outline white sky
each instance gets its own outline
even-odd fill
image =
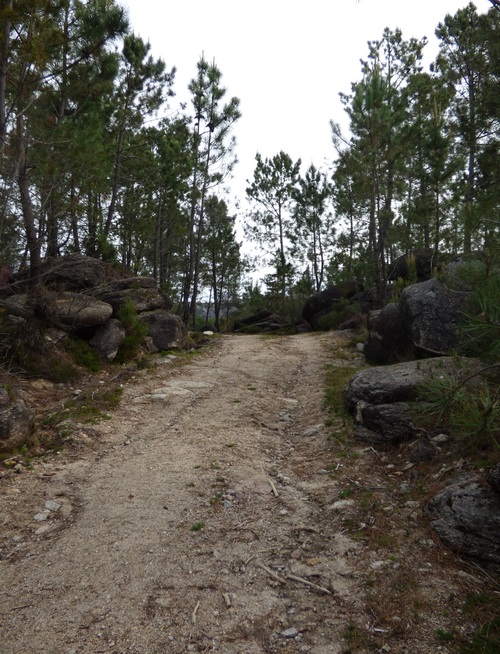
[[[437,51],[434,30],[447,13],[453,13],[469,4],[467,0],[325,0],[296,1],[292,0],[173,0],[117,0],[128,9],[132,30],[151,43],[153,55],[164,60],[168,68],[176,66],[177,72],[171,108],[176,108],[179,102],[189,100],[187,85],[196,73],[196,65],[202,54],[210,61],[214,60],[221,71],[227,99],[234,96],[240,97],[242,116],[235,126],[238,162],[232,184],[233,201],[240,199],[242,212],[248,208],[245,198],[246,180],[252,180],[256,151],[269,158],[283,150],[295,160],[301,157],[304,171],[311,162],[320,167],[334,158],[329,125],[330,118],[346,126],[344,113],[337,93],[349,92],[351,83],[360,79],[360,60],[368,55],[367,41],[380,39],[385,27],[402,29],[404,38],[427,36],[430,42],[426,49],[428,62],[432,61]],[[487,0],[475,0],[480,13],[491,7]]]

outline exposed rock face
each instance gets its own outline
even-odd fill
[[[156,282],[153,278],[143,277],[134,277],[126,279],[117,280],[95,291],[95,297],[111,305],[115,315],[126,302],[130,302],[137,312],[150,311],[158,309],[163,309],[168,310],[172,308],[172,302],[168,295],[158,290],[156,286]]]
[[[444,354],[450,353],[459,342],[458,327],[463,320],[463,310],[468,294],[451,290],[442,282],[436,279],[432,279],[424,283],[411,285],[402,291],[400,304],[402,320],[406,327],[409,337],[415,348],[431,353]]]
[[[78,293],[64,292],[57,295],[55,299],[56,311],[58,319],[62,324],[76,328],[97,326],[104,323],[112,317],[113,310],[110,304],[89,297]]]
[[[389,304],[369,320],[369,334],[365,347],[365,355],[368,362],[376,364],[388,364],[407,359],[429,356],[431,354],[448,354],[455,349],[459,341],[459,327],[463,319],[463,311],[469,292],[452,289],[439,280],[431,279],[427,281],[409,286],[402,291],[399,304]]]
[[[147,325],[148,331],[148,335],[159,352],[183,346],[187,339],[187,329],[185,325],[179,317],[164,310],[156,310],[139,314],[139,320]]]
[[[368,324],[369,334],[364,347],[365,358],[372,364],[391,364],[401,361],[405,358],[413,358],[413,346],[404,325],[399,304],[390,303],[381,310],[370,313]]]
[[[31,296],[27,294],[13,295],[1,300],[1,305],[12,315],[29,320],[36,318],[41,320],[45,319],[47,326],[63,326],[77,329],[83,327],[90,327],[104,323],[111,317],[113,310],[111,305],[79,293],[66,291],[58,292],[46,291],[39,296]]]
[[[109,264],[98,259],[77,254],[73,254],[50,259],[42,263],[41,280],[44,286],[57,289],[77,292],[97,287],[119,277],[119,273]],[[27,274],[19,273],[13,276],[18,281],[23,281]]]
[[[0,452],[4,452],[11,451],[29,442],[31,436],[34,430],[34,415],[32,411],[27,408],[22,400],[18,400],[12,403],[4,404],[0,404]]]
[[[482,566],[500,572],[500,494],[479,479],[468,476],[450,485],[430,501],[425,508],[425,512],[431,519],[431,526],[444,544],[458,554],[472,559]]]
[[[304,320],[314,328],[318,328],[322,318],[339,308],[340,304],[342,300],[348,300],[354,303],[357,296],[363,292],[363,286],[357,280],[350,280],[328,288],[310,297],[305,304],[302,313]]]
[[[258,331],[265,332],[274,331],[283,327],[286,325],[286,321],[279,316],[265,309],[261,309],[253,315],[235,322],[233,327],[234,331],[240,331],[244,332],[251,329],[252,333]]]
[[[447,376],[451,375],[455,378],[465,377],[478,365],[474,360],[449,357],[441,357],[365,369],[357,373],[351,378],[345,391],[346,406],[355,416],[355,434],[362,440],[373,442],[384,442],[398,443],[411,437],[416,433],[412,418],[418,387],[435,376]]]
[[[491,487],[500,495],[500,464],[497,464],[487,471],[487,480]]]
[[[349,382],[345,392],[347,405],[352,411],[360,401],[372,404],[384,404],[396,402],[414,400],[416,396],[416,388],[437,372],[444,374],[448,371],[453,371],[457,369],[456,358],[450,357],[437,358],[406,362],[387,366],[372,367],[360,371],[353,376]]]
[[[388,276],[388,281],[395,281],[399,278],[406,280],[410,280],[413,274],[408,263],[410,257],[413,259],[417,281],[420,282],[430,279],[433,273],[433,269],[437,263],[435,254],[433,250],[422,249],[414,250],[397,258],[389,267]]]
[[[404,402],[397,402],[386,404],[371,404],[363,402],[359,402],[356,408],[356,418],[355,434],[358,439],[372,443],[379,442],[379,443],[388,442],[393,444],[397,444],[410,438],[416,433],[412,423],[412,417],[411,404]],[[358,429],[361,425],[364,429]]]
[[[234,329],[237,330],[250,325],[257,324],[267,319],[272,315],[271,311],[264,309],[260,309],[254,314],[245,318],[235,321],[234,325]]]
[[[94,336],[90,339],[89,343],[102,357],[112,361],[116,356],[120,347],[125,339],[126,333],[122,324],[117,319],[111,319],[97,328]]]

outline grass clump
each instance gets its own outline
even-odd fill
[[[346,439],[352,426],[352,418],[349,414],[345,405],[344,392],[347,385],[352,376],[357,372],[359,368],[348,366],[337,366],[328,364],[326,367],[325,382],[324,406],[328,411],[330,415],[329,424],[334,428],[336,439],[341,441]]]
[[[92,348],[88,342],[80,339],[71,338],[67,340],[66,349],[69,352],[76,364],[81,366],[92,372],[99,372],[101,365],[100,359],[98,353]]]
[[[463,614],[480,625],[472,636],[470,642],[461,645],[460,654],[497,654],[500,650],[500,600],[496,593],[491,593],[481,591],[470,594],[466,600],[462,609]]]
[[[42,425],[47,428],[51,428],[55,427],[61,423],[70,420],[91,424],[95,424],[101,420],[110,418],[107,412],[117,407],[120,401],[123,392],[123,388],[118,386],[101,392],[96,395],[87,395],[83,394],[66,402],[62,408],[52,413],[43,420]]]

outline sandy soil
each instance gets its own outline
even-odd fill
[[[99,653],[176,654],[187,652],[216,652],[220,654],[292,652],[335,654],[354,652],[404,652],[422,654],[453,651],[443,634],[471,631],[475,627],[460,612],[467,594],[482,587],[485,578],[464,567],[434,543],[422,517],[417,475],[401,453],[392,458],[371,448],[335,443],[335,427],[323,411],[325,362],[340,367],[353,364],[346,335],[331,333],[287,337],[225,336],[181,367],[164,362],[144,372],[125,389],[123,401],[110,420],[79,433],[80,446],[34,463],[33,470],[6,474],[1,481],[0,533],[2,537],[0,613],[2,627],[0,649],[3,654],[95,654]]]

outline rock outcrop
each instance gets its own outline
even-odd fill
[[[63,292],[54,296],[55,310],[58,321],[63,325],[76,329],[87,327],[92,327],[103,324],[110,319],[113,313],[113,309],[111,305],[105,302],[88,297],[82,294],[71,292]]]
[[[131,305],[138,313],[160,309],[169,310],[172,308],[172,302],[168,295],[157,289],[156,281],[152,278],[148,277],[134,277],[130,278],[117,280],[95,289],[94,296],[112,306],[115,315],[127,303]]]
[[[122,324],[117,319],[110,319],[104,324],[99,326],[90,340],[89,343],[98,353],[102,357],[110,361],[114,360],[126,336],[126,331]]]
[[[49,260],[43,263],[38,286],[32,286],[26,274],[19,274],[9,277],[9,284],[4,284],[0,290],[0,306],[19,321],[34,321],[47,330],[76,334],[90,343],[102,357],[110,361],[115,358],[125,337],[125,327],[119,323],[120,310],[129,304],[149,330],[144,349],[149,352],[185,346],[187,339],[187,329],[179,318],[171,313],[172,303],[168,296],[157,288],[156,280],[149,277],[123,277],[111,265],[96,259],[75,254]]]
[[[430,525],[444,544],[459,555],[473,560],[484,568],[500,573],[500,495],[498,487],[488,484],[481,477],[468,475],[453,482],[433,498],[425,507],[425,513],[430,519]]]
[[[286,321],[281,317],[266,309],[262,309],[253,314],[245,318],[235,321],[233,328],[234,331],[243,332],[250,332],[254,333],[258,332],[262,332],[262,333],[275,331],[286,326]]]
[[[433,278],[427,281],[409,286],[402,291],[399,304],[391,303],[379,312],[371,314],[369,320],[369,333],[365,346],[365,356],[368,362],[375,364],[389,364],[398,361],[451,353],[459,343],[459,328],[463,320],[463,313],[469,292],[451,288],[442,281]]]
[[[185,325],[179,317],[164,310],[147,311],[139,314],[139,320],[147,326],[148,330],[148,335],[157,351],[164,351],[185,346],[187,339],[187,329]]]
[[[451,357],[440,357],[391,365],[368,368],[360,371],[351,378],[345,390],[345,399],[347,408],[354,416],[355,434],[360,440],[376,443],[384,442],[395,444],[409,439],[418,433],[418,427],[415,423],[414,415],[423,404],[418,401],[418,388],[434,377],[451,376],[457,380],[470,374],[473,367],[479,368],[478,362]]]
[[[349,317],[349,312],[346,312],[346,305],[355,306],[357,311],[366,311],[370,299],[363,292],[363,286],[357,280],[349,280],[328,288],[310,297],[305,304],[303,308],[302,315],[303,319],[314,329],[320,328],[322,324],[329,322],[327,318],[336,326]]]
[[[35,423],[34,414],[25,404],[23,400],[19,399],[18,400],[2,402],[0,404],[0,452],[11,452],[25,444],[29,441],[34,431]]]

